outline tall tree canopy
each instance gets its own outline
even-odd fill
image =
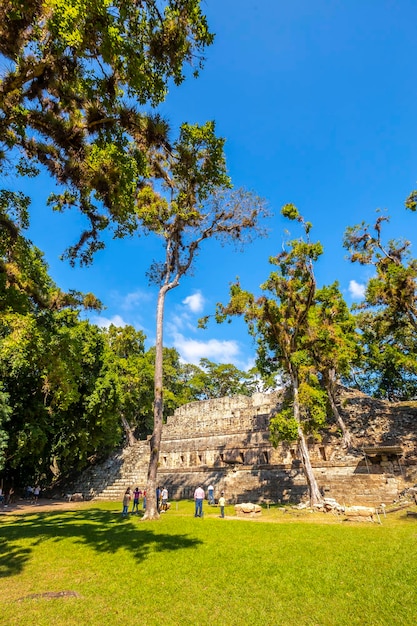
[[[111,223],[119,236],[136,228],[134,206],[136,192],[149,173],[148,150],[166,141],[166,124],[157,116],[148,115],[140,109],[140,105],[156,105],[165,98],[169,81],[179,84],[185,78],[184,65],[191,64],[196,74],[204,59],[204,50],[213,40],[198,0],[116,0],[110,4],[107,0],[4,0],[0,5],[0,54],[3,60],[0,79],[0,166],[5,174],[17,159],[17,170],[22,174],[35,174],[37,164],[44,166],[61,188],[50,199],[57,209],[76,206],[89,218],[89,226],[69,253],[87,261],[99,246],[100,231]]]
[[[343,298],[337,283],[316,290],[314,305],[309,309],[308,324],[308,331],[305,338],[305,348],[311,354],[315,368],[323,386],[326,391],[333,415],[343,435],[343,445],[348,448],[352,443],[352,437],[340,412],[337,400],[337,386],[341,378],[347,381],[352,380],[353,366],[359,364],[361,355],[359,339],[355,319]]]
[[[357,306],[357,322],[361,332],[361,342],[363,346],[363,355],[362,366],[358,373],[358,383],[365,390],[380,397],[396,400],[415,397],[417,390],[417,345],[416,341],[417,321],[417,260],[412,257],[410,251],[410,242],[406,240],[383,240],[383,228],[390,219],[384,215],[379,215],[372,227],[364,222],[346,230],[343,244],[349,251],[351,261],[374,267],[375,272],[366,285],[364,302]]]
[[[311,464],[305,435],[323,425],[326,415],[325,400],[310,356],[304,345],[308,331],[308,316],[315,299],[316,285],[313,264],[322,253],[322,244],[309,242],[310,223],[305,222],[294,205],[285,205],[282,210],[283,215],[289,219],[301,223],[306,237],[290,241],[287,248],[275,257],[270,258],[270,263],[276,267],[261,288],[267,294],[257,298],[252,294],[243,290],[238,282],[232,285],[230,292],[231,298],[226,306],[218,304],[216,317],[220,323],[232,315],[243,315],[251,333],[258,337],[258,356],[257,363],[260,371],[268,372],[280,370],[289,379],[291,393],[284,408],[271,419],[271,433],[273,441],[298,441],[300,455],[308,484],[311,503],[316,503],[322,499]]]

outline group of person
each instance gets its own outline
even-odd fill
[[[131,489],[127,488],[123,498],[123,505],[122,516],[126,517],[129,513],[129,505],[133,498],[133,503],[131,513],[139,514],[139,506],[140,500],[143,496],[143,501],[142,508],[146,510],[146,490],[143,491],[137,486],[132,493]],[[156,489],[156,500],[158,512],[162,512],[167,511],[169,507],[168,496],[168,491],[167,487],[161,488],[159,485]],[[196,488],[194,493],[195,509],[195,513],[194,517],[203,517],[203,502],[206,496],[204,489],[201,485]],[[225,506],[226,502],[223,490],[218,501],[220,509],[220,517],[225,518]],[[210,484],[207,489],[207,499],[209,504],[213,506],[216,502],[214,496],[214,487]]]
[[[31,504],[37,504],[40,496],[41,489],[39,485],[37,485],[33,487],[29,484],[25,489],[25,498],[30,501]]]
[[[133,492],[133,494],[130,488],[127,489],[124,495],[123,500],[123,506],[122,515],[127,516],[129,512],[129,506],[132,499],[133,499],[133,503],[131,513],[139,514],[139,505],[141,498],[143,498],[142,503],[143,510],[146,508],[146,490],[143,491],[137,486]]]
[[[143,497],[142,506],[144,511],[146,508],[146,490],[142,491],[139,487],[136,487],[133,492],[128,488],[125,493],[123,499],[123,506],[122,515],[127,516],[129,512],[129,505],[133,498],[133,501],[131,513],[139,514],[139,506],[141,498]],[[169,507],[168,496],[168,490],[165,486],[162,489],[158,486],[156,490],[156,499],[158,512],[167,511]]]
[[[205,492],[201,485],[196,488],[194,494],[195,508],[195,512],[194,517],[203,517],[203,502],[205,498]],[[223,490],[219,499],[218,500],[218,504],[220,508],[220,517],[223,518],[226,516],[224,514],[226,501],[225,498]],[[214,487],[210,484],[207,489],[207,498],[209,505],[215,505],[214,491]]]
[[[158,486],[156,490],[156,494],[157,506],[158,512],[165,511],[167,511],[169,507],[168,498],[168,489],[165,487],[162,488]]]
[[[7,507],[14,503],[16,495],[14,488],[11,486],[7,491],[3,491],[3,487],[0,487],[0,505]],[[38,504],[39,497],[41,492],[41,488],[37,484],[35,487],[27,486],[24,491],[24,498],[30,501],[31,504]]]
[[[3,492],[3,490],[0,486],[0,504],[5,507],[7,507],[11,504],[13,503],[14,497],[14,490],[11,486],[7,492]]]

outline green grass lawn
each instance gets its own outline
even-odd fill
[[[413,625],[417,624],[417,519],[400,512],[381,518],[381,524],[344,522],[339,516],[273,509],[263,511],[262,520],[219,519],[217,508],[205,507],[205,518],[194,519],[192,502],[179,502],[157,522],[143,522],[136,516],[123,519],[120,514],[121,506],[115,503],[86,503],[72,510],[0,516],[0,623],[5,625],[32,626],[72,625],[99,626],[124,624],[167,625],[266,625],[270,626]],[[233,516],[233,507],[226,507],[226,515]],[[51,593],[73,592],[67,595],[47,596]]]

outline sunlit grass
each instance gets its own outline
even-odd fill
[[[381,524],[354,524],[332,515],[270,509],[263,511],[262,520],[219,519],[217,509],[206,506],[204,519],[194,519],[192,502],[178,502],[157,522],[143,522],[136,516],[123,519],[118,504],[85,504],[73,510],[0,517],[0,623],[8,625],[108,625],[112,624],[181,625],[317,625],[321,626],[415,624],[417,612],[416,588],[417,578],[417,519],[407,518],[405,511],[381,519]],[[45,593],[72,592],[51,598]],[[227,507],[226,515],[233,516],[233,507]]]

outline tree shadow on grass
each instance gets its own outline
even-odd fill
[[[128,549],[131,556],[140,562],[156,551],[173,551],[194,548],[203,543],[198,539],[185,535],[161,533],[157,525],[151,530],[136,519],[124,518],[119,515],[97,509],[90,509],[86,511],[35,514],[20,516],[3,527],[0,542],[0,577],[14,576],[20,573],[30,558],[34,549],[46,541],[58,542],[70,538],[77,544],[83,545],[102,553],[114,554],[123,549]],[[29,546],[24,548],[18,546],[21,541],[29,542]]]
[[[6,537],[7,533],[4,533],[0,539],[0,578],[19,574],[30,557],[31,552],[31,548],[24,548],[11,544],[9,540]]]

